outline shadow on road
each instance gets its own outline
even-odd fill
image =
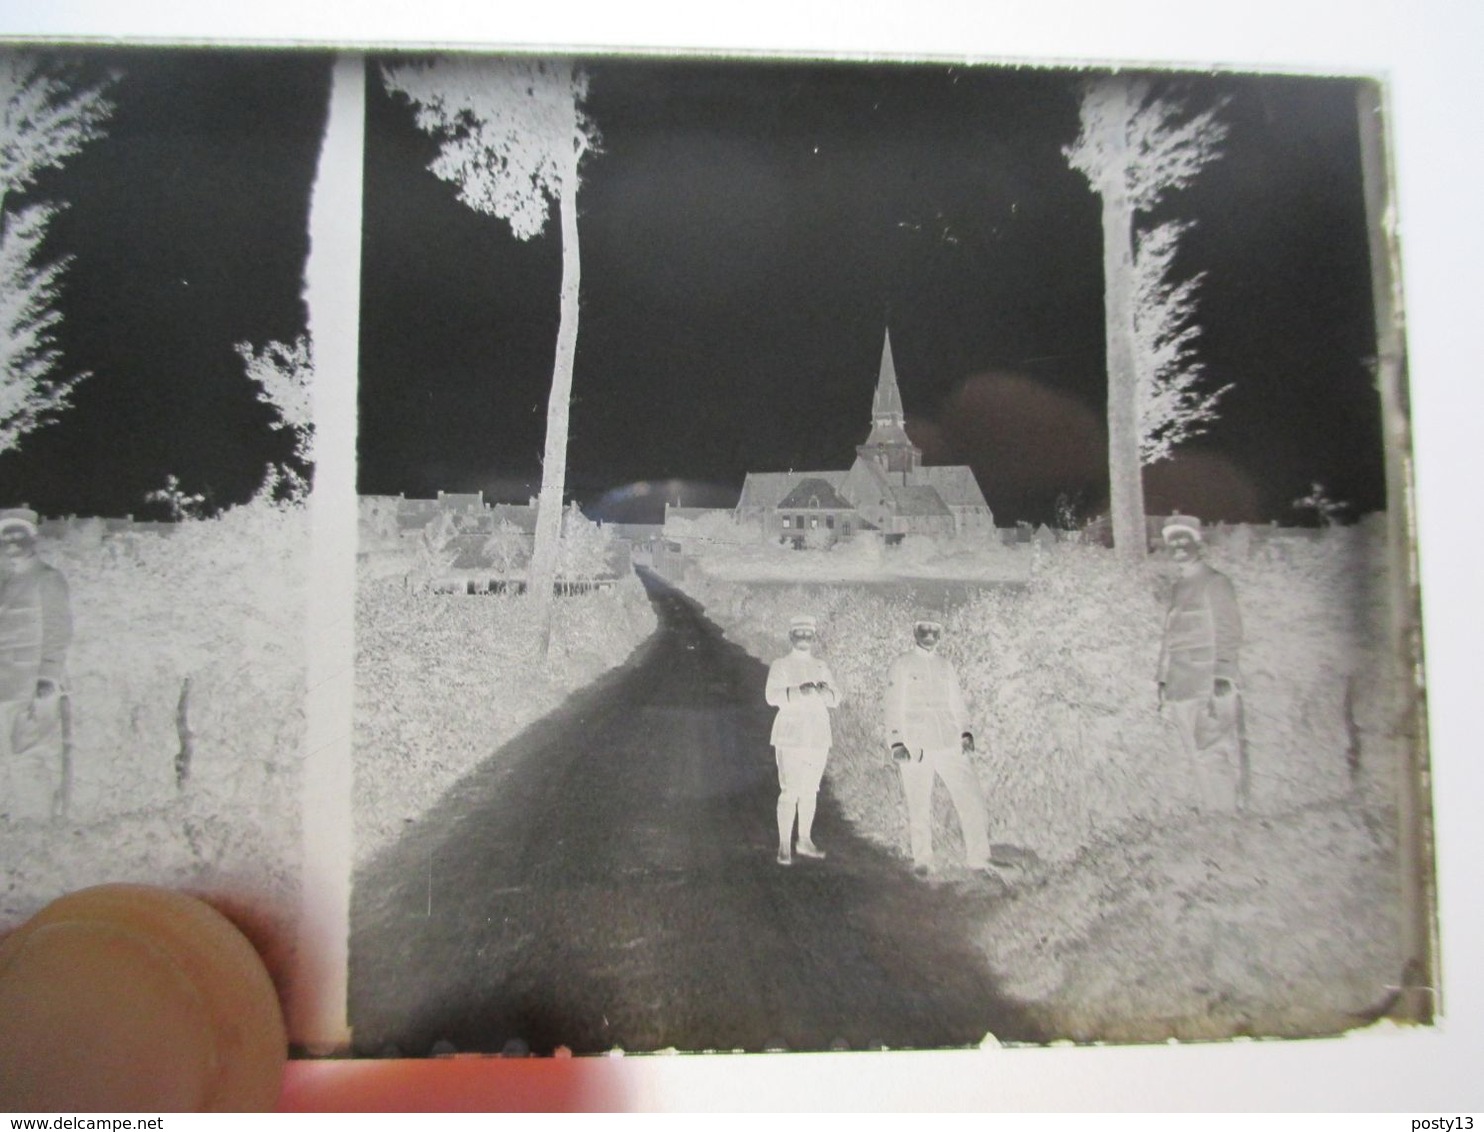
[[[350,1013],[357,1053],[420,1056],[439,1049],[500,1052],[704,1050],[938,1048],[977,1044],[986,1035],[1033,1042],[1041,1037],[996,991],[971,931],[997,893],[987,881],[935,887],[916,882],[904,864],[853,833],[826,789],[814,830],[830,857],[781,869],[774,861],[776,773],[768,740],[772,711],[762,700],[766,667],[726,640],[694,602],[651,575],[644,578],[661,624],[654,635],[624,664],[533,725],[454,786],[418,824],[356,875],[352,902]]]

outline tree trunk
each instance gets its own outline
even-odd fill
[[[1134,344],[1133,210],[1120,186],[1105,185],[1101,194],[1104,252],[1108,446],[1110,509],[1114,545],[1120,557],[1140,561],[1148,552],[1141,470],[1137,375]]]
[[[576,205],[578,151],[575,136],[563,177],[559,208],[561,221],[563,266],[559,327],[548,407],[541,490],[529,579],[529,591],[542,657],[549,651],[564,494],[571,393],[579,317],[580,261]]]

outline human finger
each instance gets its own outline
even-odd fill
[[[285,1026],[273,985],[257,952],[230,921],[203,902],[180,892],[134,885],[107,885],[62,896],[0,943],[0,1109],[19,1111],[230,1111],[271,1109],[278,1095],[286,1054]]]

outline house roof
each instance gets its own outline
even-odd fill
[[[484,504],[482,491],[474,493],[439,493],[438,503],[446,509],[483,510]]]
[[[672,518],[690,520],[698,519],[715,514],[724,514],[730,518],[733,508],[691,507],[680,507],[667,504],[665,514],[667,520]]]
[[[754,472],[746,475],[737,509],[759,508],[772,510],[802,480],[811,478],[823,480],[837,490],[848,474],[843,471],[807,471],[803,472]]]
[[[522,504],[494,504],[489,511],[492,528],[497,528],[501,522],[508,522],[523,533],[534,534],[538,508]]]
[[[779,509],[787,508],[795,509],[853,510],[853,505],[836,491],[835,487],[826,478],[810,476],[799,481],[777,505]]]
[[[396,516],[398,528],[402,530],[420,529],[437,517],[441,510],[439,500],[402,499],[397,509]]]
[[[643,541],[648,539],[660,537],[663,532],[663,524],[619,523],[609,523],[604,526],[611,531],[614,538],[635,541]]]

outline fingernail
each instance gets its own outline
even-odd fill
[[[146,937],[117,924],[85,921],[60,921],[35,928],[0,949],[0,1106],[16,1111],[184,1111],[202,1108],[217,1070],[218,1056],[211,1017],[203,997],[182,967]]]

